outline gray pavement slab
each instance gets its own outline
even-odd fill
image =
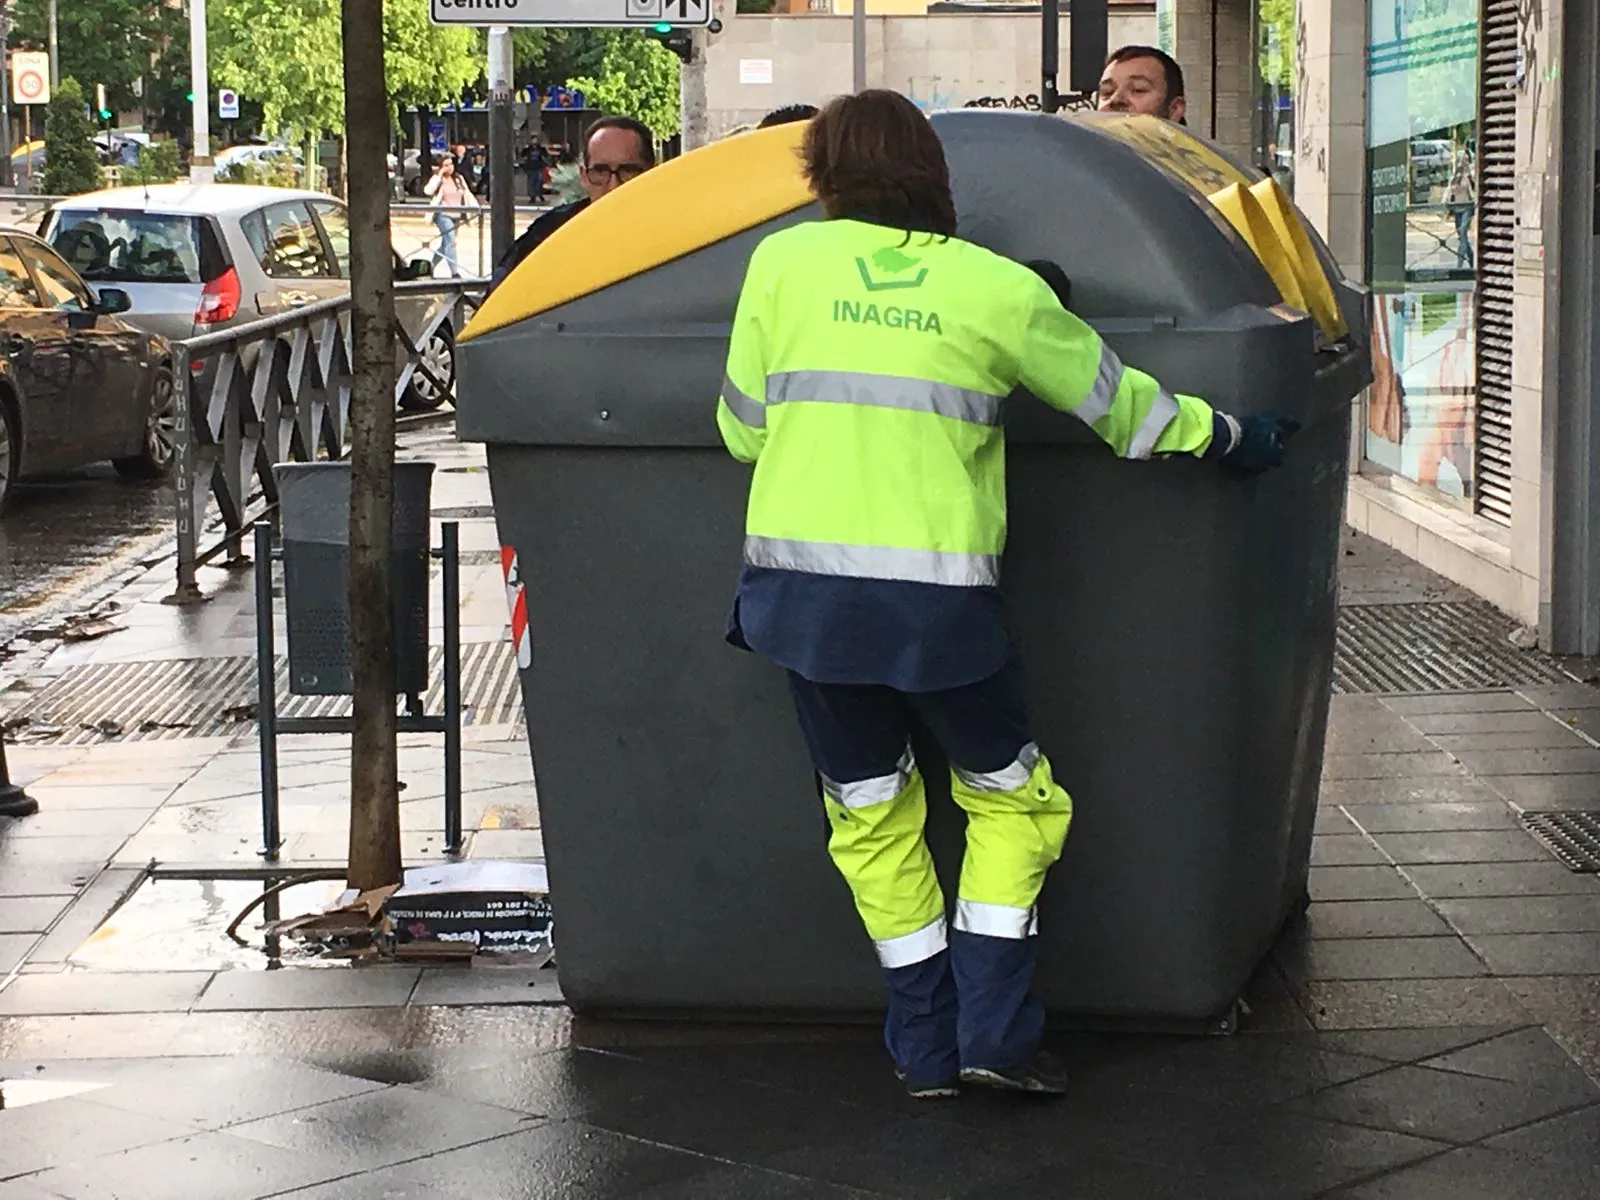
[[[1296,980],[1354,980],[1441,979],[1488,975],[1488,968],[1460,941],[1451,937],[1386,937],[1357,939],[1321,939],[1280,946],[1276,954],[1286,973]]]
[[[1328,866],[1311,868],[1309,885],[1312,901],[1371,900],[1403,900],[1416,898],[1416,891],[1395,867],[1388,866]]]
[[[1543,862],[1478,863],[1406,866],[1406,874],[1427,897],[1438,899],[1461,897],[1506,897],[1575,894],[1589,895],[1600,894],[1600,881],[1593,876],[1572,872],[1558,862],[1550,860]]]
[[[20,966],[26,954],[38,939],[38,935],[31,933],[12,933],[0,932],[0,978]]]
[[[1418,804],[1376,804],[1347,806],[1342,811],[1353,824],[1368,834],[1415,833],[1454,830],[1505,830],[1521,828],[1517,816],[1504,801],[1495,799],[1484,801],[1464,801]]]
[[[11,933],[43,933],[74,902],[72,897],[0,897],[0,932]]]
[[[1411,713],[1404,718],[1408,724],[1437,743],[1440,736],[1491,735],[1525,733],[1541,733],[1549,729],[1576,728],[1559,721],[1543,711],[1528,706],[1507,710],[1484,712],[1479,711]]]
[[[1532,933],[1600,933],[1600,894],[1442,899],[1436,902],[1437,912],[1456,929],[1467,936]]]
[[[1500,689],[1475,692],[1424,693],[1408,695],[1385,696],[1382,701],[1389,709],[1408,718],[1444,714],[1537,711],[1537,705],[1512,690]]]
[[[1372,840],[1358,833],[1314,837],[1310,862],[1315,866],[1386,865],[1391,861]]]
[[[449,1005],[517,1005],[562,1003],[562,995],[554,969],[507,967],[435,967],[424,970],[408,1002],[414,1006]]]
[[[1323,779],[1330,781],[1390,780],[1409,779],[1441,779],[1468,780],[1468,773],[1455,758],[1441,750],[1431,750],[1423,753],[1384,753],[1329,755],[1324,762]],[[1597,765],[1600,765],[1600,751],[1596,751]]]
[[[1442,831],[1375,834],[1374,839],[1378,848],[1395,862],[1402,865],[1428,864],[1518,862],[1550,862],[1550,852],[1533,838],[1520,830],[1488,831]]]
[[[1470,936],[1468,941],[1496,975],[1507,976],[1600,975],[1600,932],[1540,932]]]
[[[302,1064],[262,1058],[246,1062],[232,1056],[212,1058],[172,1058],[128,1064],[114,1075],[112,1085],[85,1096],[87,1102],[108,1108],[160,1117],[199,1130],[215,1130],[381,1089],[384,1084],[338,1072],[326,1071]],[[248,1079],[248,1087],[237,1086]]]
[[[1314,980],[1302,984],[1302,998],[1312,1023],[1318,1030],[1392,1029],[1401,1027],[1518,1024],[1527,1021],[1526,1011],[1503,981],[1491,978],[1454,978],[1368,981]]]
[[[300,1009],[323,1009],[347,1007],[381,1008],[406,1004],[420,977],[421,968],[396,965],[379,965],[356,968],[329,967],[267,971],[235,970],[218,972],[194,1006],[198,1011]]]
[[[1600,774],[1600,748],[1584,746],[1565,749],[1503,749],[1459,750],[1457,756],[1463,765],[1478,776],[1524,776],[1547,775],[1575,776]]]
[[[19,976],[0,992],[0,1015],[56,1015],[187,1012],[211,978],[207,972],[95,973],[68,971],[55,974],[31,974]]]
[[[76,896],[80,889],[87,885],[98,871],[97,864],[52,863],[13,863],[0,872],[0,897]]]
[[[1574,773],[1568,774],[1488,774],[1480,776],[1482,783],[1521,807],[1534,809],[1551,807],[1566,810],[1600,810],[1600,773]]]
[[[1573,1104],[1600,1104],[1600,1083],[1590,1079],[1543,1028],[1534,1027],[1511,1032],[1424,1060],[1419,1064],[1435,1069],[1485,1076],[1536,1087]],[[1594,1110],[1593,1117],[1600,1118],[1600,1110]]]
[[[1342,780],[1323,780],[1320,791],[1321,804],[1342,806],[1411,805],[1472,802],[1481,803],[1502,803],[1507,796],[1487,782],[1466,776],[1452,779],[1428,778]]]
[[[1339,1194],[1339,1200],[1585,1200],[1600,1191],[1600,1174],[1582,1161],[1550,1164],[1483,1148],[1471,1147],[1452,1151],[1380,1177]]]
[[[1433,734],[1430,739],[1436,747],[1451,753],[1471,767],[1470,756],[1487,751],[1568,750],[1592,749],[1591,744],[1576,731],[1547,718],[1541,727],[1515,731]]]
[[[442,1096],[403,1085],[371,1091],[228,1127],[232,1135],[292,1153],[281,1157],[308,1155],[333,1160],[349,1171],[385,1166],[399,1157],[417,1157],[468,1145],[524,1128],[537,1119],[527,1114]]]
[[[94,1106],[80,1097],[68,1097],[0,1112],[0,1178],[27,1174],[126,1149],[165,1142],[185,1136],[191,1132],[185,1125],[147,1114],[125,1112]]]
[[[1312,939],[1450,937],[1455,933],[1442,917],[1420,899],[1405,900],[1347,901],[1330,901],[1314,904],[1307,913],[1303,927],[1305,936]]]
[[[72,1163],[32,1176],[30,1182],[65,1200],[111,1200],[125,1196],[142,1200],[253,1200],[340,1176],[347,1169],[337,1157],[302,1151],[292,1154],[226,1133],[203,1133]]]

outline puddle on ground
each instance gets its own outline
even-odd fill
[[[348,960],[326,957],[292,939],[266,939],[262,927],[270,921],[323,910],[344,892],[343,881],[307,881],[287,888],[255,909],[237,931],[247,944],[242,946],[226,935],[227,926],[268,885],[259,881],[154,879],[149,879],[68,958],[69,967],[85,970],[126,971],[200,971],[348,965]]]

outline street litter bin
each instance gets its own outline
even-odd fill
[[[351,465],[348,461],[275,464],[282,525],[285,607],[291,692],[303,695],[349,695],[353,690],[348,596],[349,580],[349,520]],[[431,475],[436,465],[427,461],[394,463],[392,548],[390,573],[397,694],[416,695],[427,692]]]
[[[1075,307],[1125,360],[1235,413],[1286,410],[1304,423],[1285,468],[1250,480],[1185,456],[1153,464],[1120,462],[1080,423],[1024,396],[1008,403],[1010,538],[1003,573],[1009,619],[1028,675],[1035,733],[1076,803],[1072,835],[1041,896],[1039,992],[1054,1017],[1184,1025],[1223,1022],[1285,920],[1303,902],[1330,687],[1339,545],[1352,400],[1369,376],[1364,304],[1276,188],[1182,129],[1158,121],[966,110],[933,116],[950,163],[962,236],[1021,261],[1050,259],[1070,277]],[[780,669],[722,641],[740,559],[748,470],[725,455],[713,419],[734,303],[749,253],[765,233],[818,215],[797,172],[798,125],[730,137],[656,169],[580,215],[535,252],[488,299],[458,348],[460,436],[485,442],[501,541],[519,556],[533,650],[522,680],[554,904],[559,908],[561,988],[577,1010],[639,1015],[844,1016],[881,1009],[881,976],[846,889],[826,854],[823,810]],[[948,895],[953,895],[964,829],[936,749],[919,746],[930,793],[929,839]]]

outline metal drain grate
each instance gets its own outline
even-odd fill
[[[1580,873],[1600,873],[1600,813],[1580,812],[1528,811],[1523,814],[1522,821],[1527,831],[1545,846],[1569,870]]]
[[[1439,602],[1435,603],[1350,606],[1340,609],[1334,669],[1334,691],[1342,693],[1403,693],[1494,689],[1537,683],[1569,682],[1570,677],[1552,660],[1535,650],[1519,649],[1507,640],[1517,623],[1489,605],[1477,602]]]
[[[21,743],[86,744],[111,740],[126,741],[237,734],[255,722],[256,670],[254,658],[232,658],[100,664],[71,668],[42,689],[32,693],[14,688],[0,694],[0,713],[11,738]],[[514,724],[522,720],[521,699],[513,649],[508,643],[470,643],[462,647],[462,692],[466,725]],[[277,670],[280,716],[294,717],[347,715],[351,704],[347,696],[289,696],[287,659],[279,656]],[[427,711],[437,713],[443,709],[442,651],[435,646],[430,653],[430,689],[425,699]]]

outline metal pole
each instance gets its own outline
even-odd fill
[[[262,845],[258,853],[270,862],[278,859],[282,841],[280,822],[276,731],[276,671],[274,637],[272,533],[270,522],[260,520],[254,526],[258,679],[258,720],[262,815]]]
[[[38,812],[38,802],[26,794],[22,787],[14,784],[10,781],[4,746],[3,730],[0,730],[0,817],[25,817]]]
[[[515,236],[512,84],[513,80],[513,59],[510,29],[506,26],[491,26],[488,37],[488,77],[490,92],[489,130],[490,212],[490,248],[492,261],[497,264],[509,251]],[[480,274],[488,274],[482,268],[480,251]]]
[[[58,38],[57,25],[57,0],[49,0],[48,9],[48,46],[50,58],[50,78],[52,93],[59,85],[60,80],[59,69]]]
[[[459,523],[451,521],[441,524],[442,554],[443,657],[445,714],[444,748],[445,752],[445,849],[447,853],[459,853],[463,840],[461,801],[461,699],[460,666]]]
[[[1052,113],[1059,111],[1058,77],[1059,67],[1059,27],[1060,23],[1059,0],[1042,0],[1042,28],[1041,32],[1042,78],[1040,97],[1042,111]]]
[[[852,9],[853,90],[858,93],[866,89],[867,85],[866,14],[866,0],[853,0]]]
[[[13,140],[9,105],[10,99],[10,88],[9,37],[12,27],[12,9],[10,0],[6,0],[0,7],[0,130],[4,130],[0,148],[0,187],[10,188],[14,183],[12,159]]]
[[[209,183],[214,179],[214,173],[210,149],[210,122],[206,19],[206,0],[189,0],[190,14],[192,111],[193,150],[191,155],[190,176],[193,183]]]

